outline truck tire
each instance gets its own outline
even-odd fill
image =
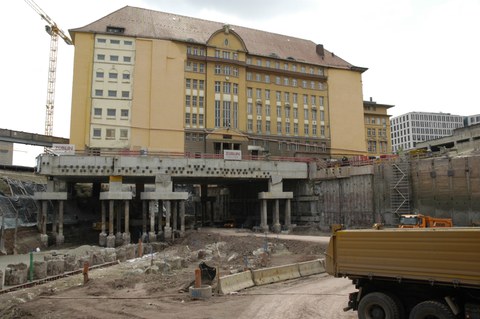
[[[455,319],[455,315],[451,311],[447,305],[443,303],[438,301],[434,301],[430,300],[431,301],[425,301],[418,304],[414,307],[410,313],[409,319]]]
[[[400,319],[400,314],[398,306],[394,300],[388,295],[384,293],[378,292],[374,292],[366,295],[360,300],[358,308],[358,319]]]

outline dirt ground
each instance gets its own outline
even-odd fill
[[[256,268],[288,264],[322,258],[326,245],[326,240],[312,241],[285,239],[272,235],[256,237],[253,233],[231,230],[224,232],[202,231],[188,231],[185,237],[177,239],[166,247],[162,252],[128,261],[111,267],[93,270],[89,274],[89,283],[83,284],[83,275],[68,277],[30,288],[0,295],[0,318],[285,318],[356,318],[353,312],[343,313],[341,309],[346,305],[348,293],[355,290],[348,280],[335,278],[324,274],[248,289],[235,294],[225,296],[216,294],[207,300],[191,300],[188,288],[194,279],[195,268],[203,261],[209,266],[218,267],[221,276],[243,270],[245,267]],[[173,267],[171,261],[180,258],[182,266],[177,268]],[[211,284],[214,292],[216,287],[215,279]]]

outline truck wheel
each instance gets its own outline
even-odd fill
[[[374,292],[368,294],[361,299],[359,303],[358,310],[358,319],[400,319],[400,315],[398,306],[392,298],[386,294],[378,292]]]
[[[412,310],[410,314],[409,319],[455,319],[455,315],[451,311],[446,304],[436,301],[425,301],[416,305]]]

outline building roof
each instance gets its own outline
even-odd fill
[[[171,40],[201,44],[205,44],[214,32],[223,28],[223,23],[211,21],[130,6],[126,6],[86,26],[69,30],[71,37],[75,42],[75,33],[79,32],[107,34],[106,27],[120,27],[125,29],[123,36]],[[250,55],[255,55],[290,60],[307,63],[336,68],[347,69],[362,72],[367,68],[357,67],[349,63],[332,53],[320,47],[323,55],[317,54],[317,45],[312,41],[249,28],[233,25],[229,27],[242,38]]]

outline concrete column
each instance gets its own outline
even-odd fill
[[[292,228],[291,219],[291,201],[290,199],[286,199],[285,208],[285,226],[289,232]]]
[[[273,231],[277,233],[279,233],[281,230],[281,226],[279,218],[279,200],[277,199],[275,199],[274,203],[273,222]]]
[[[116,236],[115,242],[116,246],[118,246],[122,245],[123,241],[123,236],[121,230],[121,203],[120,201],[116,201],[115,203],[116,221],[116,231],[115,238]]]
[[[165,206],[166,210],[165,225],[164,232],[164,236],[165,240],[167,240],[171,239],[172,233],[172,229],[170,226],[171,207],[171,202],[169,201],[164,201]]]
[[[159,201],[158,204],[159,204],[158,213],[158,226],[157,239],[159,239],[159,240],[164,236],[163,227],[163,219],[164,213],[163,208],[164,206],[163,201]]]
[[[267,218],[267,200],[263,199],[262,201],[261,199],[261,221],[260,226],[262,230],[262,231],[267,232],[269,228],[268,229]]]
[[[177,207],[178,201],[173,201],[172,204],[172,225],[173,231],[177,231],[178,229],[178,211]]]
[[[124,224],[123,243],[124,245],[129,244],[130,244],[131,238],[129,230],[129,210],[130,202],[127,200],[125,200],[124,203]]]
[[[183,237],[185,233],[185,202],[186,201],[182,200],[179,202],[180,218],[180,236]]]
[[[41,232],[40,239],[44,246],[48,247],[48,235],[46,234],[47,220],[48,201],[43,199],[42,204],[41,218],[40,222],[41,228]]]
[[[57,203],[54,201],[52,201],[53,210],[52,213],[52,233],[55,237],[57,233],[57,213],[58,203]]]
[[[101,247],[105,247],[107,242],[106,225],[106,203],[103,199],[103,201],[101,201],[101,232],[99,236],[99,244]]]
[[[149,203],[149,208],[150,224],[149,241],[152,242],[156,241],[155,224],[155,202],[154,200],[150,200]]]
[[[58,203],[58,232],[56,238],[56,244],[58,245],[62,245],[64,242],[63,226],[64,220],[64,201],[62,200],[61,199]]]
[[[109,248],[114,248],[115,246],[114,224],[114,202],[113,200],[109,200],[109,233],[107,237],[106,246]]]
[[[147,204],[148,202],[144,200],[143,202],[142,200],[142,237],[141,235],[142,242],[145,242],[145,240],[147,236]]]

